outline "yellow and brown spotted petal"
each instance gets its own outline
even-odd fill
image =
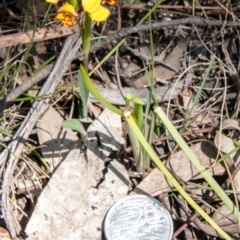
[[[65,2],[67,3],[65,3],[59,8],[57,12],[60,13],[67,13],[69,15],[73,15],[71,16],[77,17],[78,15],[77,11],[74,9],[73,5],[70,5],[72,4]]]
[[[59,20],[61,21],[61,25],[63,26],[72,27],[74,25],[75,21],[75,17],[66,13],[59,13],[55,16],[55,20]]]
[[[115,5],[117,4],[117,0],[102,0],[102,4]]]
[[[72,27],[75,23],[75,19],[74,19],[70,18],[72,19],[66,20],[66,19],[61,22],[61,25],[67,27]]]
[[[97,11],[90,13],[89,14],[90,18],[94,21],[100,22],[105,21],[107,20],[110,15],[110,11],[106,8],[102,6],[99,6],[98,10],[97,8]]]

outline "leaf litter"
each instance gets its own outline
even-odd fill
[[[185,204],[178,194],[173,191],[161,172],[151,163],[147,177],[143,180],[133,177],[129,178],[127,170],[137,174],[131,153],[124,152],[121,163],[115,160],[111,160],[107,165],[105,161],[113,151],[121,151],[125,148],[122,132],[122,123],[120,118],[114,123],[107,121],[115,118],[113,114],[103,112],[88,129],[87,151],[83,154],[84,147],[74,132],[59,128],[63,119],[51,107],[38,122],[35,129],[27,140],[40,148],[39,152],[52,170],[52,174],[39,167],[35,157],[26,147],[12,175],[18,179],[10,185],[14,191],[9,196],[16,200],[13,210],[22,228],[32,239],[101,239],[101,226],[104,215],[112,204],[133,190],[131,194],[138,193],[148,194],[163,200],[173,217],[176,232],[184,226],[183,219],[191,222],[181,232],[175,235],[176,239],[202,239],[221,239],[212,228],[198,218],[189,220],[194,213],[186,206],[186,216],[180,210]],[[202,163],[234,200],[234,191],[239,194],[239,149],[226,158],[226,164],[214,162],[236,148],[236,141],[239,141],[238,104],[239,82],[238,74],[239,58],[239,33],[237,28],[227,27],[186,26],[179,24],[179,26],[154,31],[154,59],[164,62],[165,66],[156,61],[154,66],[155,76],[155,88],[159,102],[168,113],[171,120],[180,131],[201,83],[211,55],[216,55],[217,59],[187,125],[186,131],[182,134]],[[145,101],[148,97],[147,82],[141,60],[147,55],[151,60],[151,55],[148,32],[143,34],[131,35],[126,42],[127,47],[119,48],[118,64],[111,57],[93,76],[95,83],[100,83],[102,91],[107,99],[116,104],[125,105],[115,80],[115,63],[119,66],[120,75],[124,91],[139,94]],[[154,135],[153,146],[169,168],[216,222],[235,238],[239,239],[238,220],[234,219],[214,195],[168,134],[163,130],[161,136]],[[154,14],[154,21],[170,21],[174,19],[181,19],[182,14],[193,14],[197,17],[215,19],[238,20],[239,14],[237,1],[227,4],[223,1],[217,2],[200,1],[194,6],[186,2],[168,1],[161,5]],[[62,80],[57,93],[52,97],[55,101],[54,107],[63,116],[69,115],[63,105],[70,109],[70,95],[75,97],[77,103],[80,102],[79,94],[72,89],[71,77],[74,85],[76,81],[75,71],[80,64],[73,62],[70,71]],[[24,102],[7,108],[0,126],[1,130],[9,129],[7,134],[1,132],[1,141],[7,145],[10,138],[32,104]],[[17,84],[21,84],[19,80],[27,81],[34,69],[50,55],[61,50],[62,40],[44,41],[45,50],[40,52],[32,52],[27,62],[34,65],[25,65],[21,72],[24,76],[15,76]],[[137,22],[150,3],[140,2],[129,7],[137,13],[132,19],[123,14],[129,11],[125,3],[122,7],[122,27],[129,27]],[[2,70],[6,71],[1,83],[2,88],[6,87],[9,80],[13,75],[13,71],[4,70],[4,60],[20,53],[7,45],[1,48]],[[2,16],[4,23],[1,27],[1,34],[12,37],[6,30],[11,29],[13,34],[17,31],[10,22],[5,21],[7,16],[15,21],[15,15],[8,15],[8,11],[1,6]],[[91,65],[95,66],[116,43],[113,42],[92,54]],[[107,23],[104,32],[108,36],[116,29],[116,15],[112,15]],[[32,206],[25,211],[31,219],[29,220],[22,214],[27,205],[23,205],[20,211],[16,204],[20,207],[22,198]],[[22,12],[21,7],[7,4],[7,7],[16,13]],[[99,35],[102,31],[101,26],[96,26],[94,34]],[[139,51],[143,56],[135,55],[129,48]],[[44,12],[37,12],[38,19],[42,19]],[[90,98],[94,108],[99,109],[94,100]],[[54,35],[50,29],[48,35],[59,37],[60,33]],[[16,87],[10,84],[7,93]],[[167,68],[166,64],[177,70],[177,72]],[[187,69],[191,69],[190,73],[181,75]],[[102,129],[99,120],[107,126]],[[73,32],[64,30],[65,35]],[[108,82],[100,76],[107,76]],[[208,236],[202,237],[203,232]],[[67,86],[67,90],[60,89]],[[32,31],[31,24],[28,30]],[[178,83],[182,85],[177,89]],[[109,85],[114,88],[109,90]],[[21,22],[17,21],[19,27]],[[134,84],[138,89],[133,88]]]

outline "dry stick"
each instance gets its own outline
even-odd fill
[[[213,127],[208,127],[210,128],[200,129],[195,130],[193,129],[179,134],[182,136],[184,136],[195,135],[201,133],[209,133],[213,131]],[[162,141],[169,140],[173,138],[171,135],[167,135],[169,136],[165,136],[158,138],[154,139],[152,142],[152,143],[156,143]]]
[[[215,6],[195,6],[195,10],[202,10],[214,12],[219,14],[220,13],[226,13],[227,10],[228,12],[228,9],[225,9],[221,7]],[[192,7],[190,6],[186,6],[168,5],[159,5],[157,9],[157,10],[162,9],[166,10],[166,11],[170,9],[173,10],[192,10]],[[121,8],[126,9],[132,9],[149,10],[149,7],[145,4],[139,3],[141,4],[131,5],[122,5]],[[237,7],[235,7],[231,9],[233,13],[234,12],[239,13],[239,8]]]
[[[186,228],[187,228],[190,222],[194,221],[194,220],[198,215],[198,213],[194,213],[186,222],[187,223],[185,223],[175,231],[172,237],[172,239],[174,239]]]
[[[16,165],[25,143],[37,120],[47,107],[51,98],[47,97],[39,101],[35,101],[32,106],[26,117],[17,131],[7,149],[6,149],[0,154],[0,160],[2,165],[7,159],[7,166],[3,176],[3,181],[2,188],[4,190],[2,196],[2,210],[5,222],[12,238],[16,238],[16,236],[20,234],[20,228],[19,224],[14,215],[9,200],[9,188],[4,189],[11,179]],[[60,80],[67,70],[74,57],[80,46],[81,40],[79,37],[79,34],[75,34],[67,38],[60,55],[52,71],[44,85],[39,93],[39,96],[47,96],[52,94],[58,84]],[[13,153],[15,154],[9,154],[9,151]]]
[[[193,17],[187,17],[189,18],[185,18],[176,20],[168,21],[156,22],[152,24],[152,29],[171,28],[175,26],[184,25],[188,25],[203,26],[207,27],[208,26],[221,26],[224,24],[229,27],[238,27],[240,26],[240,22],[231,22],[233,21],[225,22],[217,20],[207,20],[199,18]],[[141,31],[149,31],[149,24],[145,24],[145,25],[136,26],[128,28],[124,28],[119,31],[116,33],[107,37],[107,38],[102,40],[95,44],[93,44],[90,50],[93,52],[99,49],[106,44],[110,43],[116,40],[118,40],[131,34],[134,33]],[[80,52],[79,52],[76,57],[78,58],[84,55]]]
[[[53,65],[51,64],[42,69],[41,71],[34,76],[30,78],[21,85],[16,88],[3,99],[0,102],[0,113],[8,106],[18,97],[40,81],[47,77],[50,72]],[[158,22],[152,24],[152,29],[170,28],[172,27],[186,24],[200,26],[222,26],[223,22],[222,21],[206,20],[198,18],[190,17],[189,18],[185,18],[177,20]],[[94,52],[101,48],[105,45],[113,41],[115,41],[127,36],[128,35],[140,31],[144,31],[149,30],[149,24],[143,25],[137,27],[125,28],[101,41],[93,44],[90,49],[90,53]],[[109,101],[114,104],[119,104],[123,105],[125,102],[120,93],[119,90],[113,90],[112,96],[108,98],[108,102]],[[147,100],[148,93],[148,89],[142,89],[134,93],[134,88],[122,88],[128,93],[132,92],[135,94],[139,95]],[[164,95],[169,87],[162,87],[157,94],[159,97],[158,101],[165,101]],[[240,26],[240,22],[226,22],[224,26],[235,27]],[[83,52],[81,51],[76,54],[74,59],[79,58],[83,56]],[[107,97],[107,94],[109,91],[99,89],[100,92]]]
[[[0,48],[8,47],[21,44],[25,44],[30,42],[32,41],[34,42],[57,38],[70,35],[74,33],[79,32],[78,26],[77,25],[71,28],[67,27],[63,27],[59,25],[55,26],[47,27],[44,28],[36,29],[36,31],[30,30],[26,32],[13,34],[4,36],[0,36]],[[34,36],[33,40],[32,36]],[[34,34],[32,33],[35,32]]]

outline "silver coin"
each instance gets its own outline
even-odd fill
[[[105,217],[103,231],[104,229],[104,235],[106,240],[169,240],[172,238],[173,230],[173,224],[172,219],[169,213],[162,203],[151,197],[143,195],[132,195],[124,198],[120,200],[113,205],[108,212]]]

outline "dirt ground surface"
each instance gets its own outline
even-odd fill
[[[24,0],[0,1],[0,150],[1,198],[0,239],[104,239],[103,224],[106,213],[115,202],[129,195],[142,194],[151,196],[163,203],[169,212],[173,221],[173,239],[179,240],[202,239],[225,239],[188,203],[151,159],[146,155],[144,164],[139,160],[124,118],[105,108],[91,93],[86,104],[88,114],[84,116],[84,98],[78,68],[86,63],[81,36],[82,30],[76,23],[70,28],[53,19],[62,3],[50,4],[42,0]],[[130,92],[142,100],[143,112],[143,134],[166,167],[191,197],[231,239],[240,239],[238,213],[240,186],[240,157],[239,96],[240,84],[239,80],[240,52],[239,32],[240,2],[220,0],[178,1],[134,0],[120,0],[107,8],[112,12],[106,22],[92,22],[91,43],[87,66],[90,77],[96,88],[105,99],[122,111],[129,110],[125,98]],[[153,114],[156,106],[160,106],[197,158],[237,208],[235,216],[197,169],[193,165],[170,133],[161,121]],[[63,121],[73,119],[78,126],[80,121],[85,130],[63,128]],[[135,232],[132,239],[143,239]],[[84,18],[81,10],[82,23]]]

